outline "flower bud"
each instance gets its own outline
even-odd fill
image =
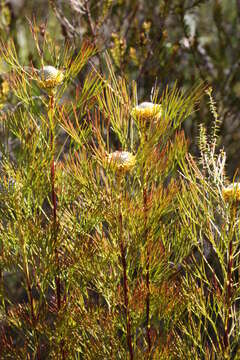
[[[132,112],[132,116],[140,120],[142,120],[146,122],[148,122],[152,120],[159,120],[162,114],[162,109],[161,105],[152,103],[153,102],[144,102],[140,104],[133,108]]]
[[[109,164],[115,169],[120,172],[126,172],[130,170],[134,167],[136,162],[136,158],[132,153],[125,151],[116,151],[112,153],[107,155],[107,159]]]
[[[39,72],[39,77],[38,81],[40,86],[43,88],[48,89],[52,89],[61,84],[63,80],[64,76],[62,71],[55,68],[56,67],[50,66],[44,66]]]

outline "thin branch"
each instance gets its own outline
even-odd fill
[[[123,235],[123,223],[121,205],[121,196],[120,194],[119,201],[119,231],[121,256],[121,260],[123,272],[123,281],[124,299],[124,303],[126,319],[127,329],[127,340],[129,352],[129,356],[130,360],[134,359],[132,342],[131,335],[131,320],[129,310],[128,290],[127,275],[126,251],[126,246],[124,242]]]
[[[146,302],[146,313],[147,331],[147,335],[148,349],[150,355],[152,344],[151,345],[150,327],[150,279],[149,275],[150,267],[150,250],[149,246],[147,242],[148,240],[147,221],[147,192],[146,188],[144,188],[143,195],[144,216],[145,236],[145,240],[147,244],[147,251],[146,278],[146,285],[147,289]]]

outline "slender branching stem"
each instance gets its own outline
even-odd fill
[[[146,253],[147,251],[146,258],[146,287],[147,291],[146,298],[146,325],[147,329],[146,330],[147,337],[148,351],[150,355],[152,344],[151,345],[150,324],[150,249],[148,241],[147,219],[148,215],[148,201],[147,186],[147,182],[146,175],[144,172],[143,182],[144,180],[143,191],[143,200],[144,222],[144,238],[146,242]],[[147,135],[148,134],[144,133],[144,142],[147,143]]]
[[[23,269],[25,277],[27,292],[28,300],[30,304],[31,314],[31,321],[34,327],[35,323],[35,319],[36,321],[34,310],[34,304],[32,290],[31,282],[30,278],[28,261],[27,257],[26,244],[25,238],[23,233],[21,229],[20,230],[20,235],[22,247],[23,255]]]
[[[149,354],[151,351],[151,346],[150,325],[150,278],[149,274],[150,268],[150,253],[149,244],[147,243],[148,239],[147,222],[147,190],[148,189],[144,188],[143,193],[144,214],[144,222],[145,234],[145,238],[147,245],[146,274],[146,286],[147,290],[146,299],[146,312],[147,338],[148,348]]]
[[[51,168],[51,187],[52,209],[52,213],[53,219],[52,223],[53,231],[53,237],[55,257],[56,270],[55,281],[56,291],[57,307],[58,313],[61,309],[61,283],[59,274],[60,272],[59,255],[57,241],[57,204],[55,184],[55,164],[54,160],[55,140],[55,132],[54,115],[54,111],[55,103],[54,94],[50,94],[49,101],[49,113],[48,111],[50,126],[50,148],[52,153]],[[60,344],[62,360],[65,360],[64,342],[65,341],[61,340]]]
[[[85,3],[85,8],[87,19],[89,25],[90,31],[92,35],[93,39],[93,43],[96,48],[97,48],[97,26],[94,22],[92,18],[91,12],[88,0],[85,0],[84,5]],[[103,70],[100,56],[98,53],[99,64],[99,68],[102,74],[103,74]]]
[[[233,285],[232,270],[233,272],[233,240],[231,236],[228,246],[228,252],[227,273],[227,279],[226,300],[226,310],[225,321],[224,336],[223,340],[224,346],[224,353],[225,357],[229,355],[228,353],[230,342],[229,344],[229,339],[231,327],[231,305],[233,289],[232,287]],[[236,217],[236,208],[234,204],[233,209],[233,219],[237,218]]]
[[[131,328],[131,319],[129,309],[128,289],[127,272],[126,251],[126,245],[124,240],[123,231],[123,226],[122,209],[121,196],[121,192],[119,188],[120,193],[119,198],[119,212],[118,216],[119,224],[119,237],[120,243],[121,257],[121,261],[123,273],[123,281],[124,299],[124,303],[126,319],[127,331],[127,341],[129,353],[129,356],[130,360],[133,360],[134,356],[132,343]]]
[[[54,95],[52,94],[50,95],[49,104],[49,108],[50,130],[50,145],[52,154],[51,167],[51,191],[53,218],[53,232],[54,248],[55,256],[57,271],[55,278],[56,292],[57,306],[58,312],[61,308],[61,287],[59,275],[59,258],[57,244],[57,205],[55,185],[55,165],[54,161],[55,139],[55,129],[53,116],[54,112]]]
[[[229,242],[228,253],[227,276],[227,281],[226,302],[226,315],[225,319],[224,340],[224,346],[225,352],[226,354],[228,347],[229,349],[229,337],[231,325],[231,308],[232,288],[232,272],[233,262],[232,245],[233,245],[232,240],[232,238]]]
[[[23,242],[23,267],[25,275],[27,290],[28,299],[30,304],[31,314],[31,320],[34,327],[35,323],[35,319],[36,321],[34,310],[34,304],[32,290],[31,282],[29,272],[29,268],[27,259],[26,248],[26,244],[24,240]]]
[[[23,256],[23,268],[25,276],[28,300],[30,305],[31,321],[31,322],[33,329],[33,333],[34,339],[36,346],[36,359],[38,360],[40,359],[39,350],[38,337],[35,329],[36,323],[36,317],[34,309],[34,300],[32,290],[31,280],[30,278],[29,267],[27,258],[26,243],[24,238],[24,234],[21,233],[21,231],[20,231],[22,240]]]
[[[6,312],[5,300],[4,287],[4,280],[3,271],[3,267],[0,267],[0,293],[1,301]],[[4,251],[3,242],[0,246],[1,250],[0,252],[0,256],[3,260],[4,255]]]

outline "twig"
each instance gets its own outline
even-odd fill
[[[51,192],[53,212],[53,236],[56,267],[55,283],[56,287],[57,310],[59,312],[61,309],[61,284],[59,274],[60,273],[59,256],[57,242],[57,205],[55,185],[55,170],[54,157],[55,137],[53,116],[54,114],[54,96],[52,93],[49,98],[49,115],[51,136],[50,137],[50,143],[51,151],[53,152],[52,156],[51,169],[51,185],[52,189]],[[64,343],[63,338],[60,343],[61,352],[62,360],[65,360]]]
[[[93,22],[89,6],[89,1],[87,0],[85,0],[84,5],[85,5],[85,9],[87,16],[88,21],[92,35],[93,35],[93,40],[95,47],[96,45],[96,35],[97,35],[96,31],[96,27]]]
[[[130,360],[133,360],[133,349],[131,335],[131,320],[129,312],[128,288],[127,279],[127,273],[126,252],[126,246],[124,242],[123,235],[123,223],[121,205],[121,194],[119,197],[119,230],[121,257],[122,266],[123,272],[123,280],[124,300],[124,304],[126,317],[127,331],[127,340],[129,352],[129,356]]]
[[[232,249],[232,238],[229,243],[229,247],[228,252],[229,252],[228,256],[229,256],[228,260],[227,271],[227,284],[226,303],[226,315],[225,322],[224,337],[223,342],[224,340],[224,350],[226,353],[229,346],[229,339],[231,324],[231,308],[232,288],[232,281],[233,283],[232,276],[233,258]]]
[[[152,343],[151,345],[150,326],[150,279],[149,275],[150,267],[150,251],[148,243],[147,245],[147,255],[146,274],[146,285],[147,289],[146,302],[146,312],[147,332],[147,337],[148,349],[150,355]],[[148,237],[147,224],[147,192],[146,188],[144,188],[143,193],[144,217],[145,235],[145,237],[144,235],[147,244]]]

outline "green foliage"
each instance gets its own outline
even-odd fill
[[[9,67],[8,80],[14,95],[12,99],[16,106],[3,110],[7,143],[2,143],[0,208],[1,268],[1,311],[3,315],[1,351],[4,357],[27,358],[79,358],[92,359],[113,358],[120,359],[145,357],[161,357],[172,344],[174,338],[169,337],[181,314],[185,304],[180,286],[171,277],[175,270],[174,266],[183,258],[187,244],[182,241],[175,219],[178,184],[177,169],[187,150],[186,140],[182,132],[177,131],[184,120],[191,115],[204,89],[200,86],[188,94],[178,90],[175,85],[172,90],[166,89],[159,98],[157,91],[152,97],[161,104],[161,117],[140,127],[139,118],[131,116],[132,110],[137,104],[136,86],[129,87],[124,79],[116,77],[108,57],[106,61],[110,72],[104,77],[94,70],[85,74],[80,85],[74,81],[78,73],[95,53],[93,45],[83,44],[78,55],[71,53],[69,47],[60,49],[56,58],[61,59],[56,69],[47,67],[48,50],[40,52],[40,69],[23,66],[18,58],[14,44],[2,45],[1,56]],[[134,165],[119,172],[109,161],[110,154],[117,149],[133,152]],[[18,277],[23,300],[19,300],[6,291],[14,274]],[[73,90],[76,94],[70,101],[65,99]],[[175,233],[176,242],[170,244],[168,240]],[[48,71],[47,79],[41,77],[41,71]],[[51,48],[46,39],[45,50]],[[171,301],[178,293],[178,302]]]
[[[177,334],[178,338],[177,352],[182,359],[189,358],[190,352],[195,359],[239,359],[239,323],[238,319],[239,309],[238,299],[239,295],[239,223],[238,218],[239,214],[238,203],[234,200],[234,196],[229,200],[224,199],[224,192],[226,180],[224,170],[226,155],[222,150],[217,154],[216,145],[218,122],[218,117],[213,99],[209,90],[208,92],[211,110],[215,118],[211,139],[207,139],[206,132],[201,128],[200,141],[201,156],[198,163],[190,156],[182,168],[183,179],[182,184],[185,196],[179,196],[180,214],[182,226],[189,229],[185,234],[192,248],[183,263],[185,274],[183,278],[185,295],[189,301],[186,307],[186,311],[179,323],[181,335]]]
[[[72,1],[67,2],[51,1],[48,25],[29,20],[30,32],[22,26],[18,36],[8,38],[7,34],[14,31],[14,7],[1,0],[0,30],[1,34],[0,65],[3,72],[0,87],[0,113],[1,127],[0,166],[0,358],[8,359],[239,359],[239,186],[227,188],[228,181],[225,171],[226,153],[218,148],[224,112],[218,112],[211,88],[201,85],[188,87],[198,72],[203,80],[219,79],[225,74],[220,57],[226,60],[223,53],[229,29],[224,26],[224,13],[235,19],[229,7],[216,0],[211,8],[220,46],[215,58],[201,36],[201,27],[195,15],[206,12],[207,1],[152,1],[147,8],[142,1]],[[208,121],[200,127],[198,160],[188,152],[188,140],[181,129],[199,114],[208,114],[213,124],[209,130]],[[146,96],[151,100],[146,118],[138,106]],[[210,58],[218,69],[217,73],[209,64]],[[176,83],[176,78],[185,85],[181,90]],[[202,109],[201,103],[208,103],[207,111]],[[162,84],[155,80],[160,71]],[[30,45],[20,49],[21,41]],[[224,90],[216,86],[217,96]],[[226,76],[228,85],[235,80]],[[29,1],[28,12],[35,3]],[[235,21],[232,29],[239,29]],[[178,68],[175,60],[181,60]],[[178,38],[179,28],[183,34]]]

